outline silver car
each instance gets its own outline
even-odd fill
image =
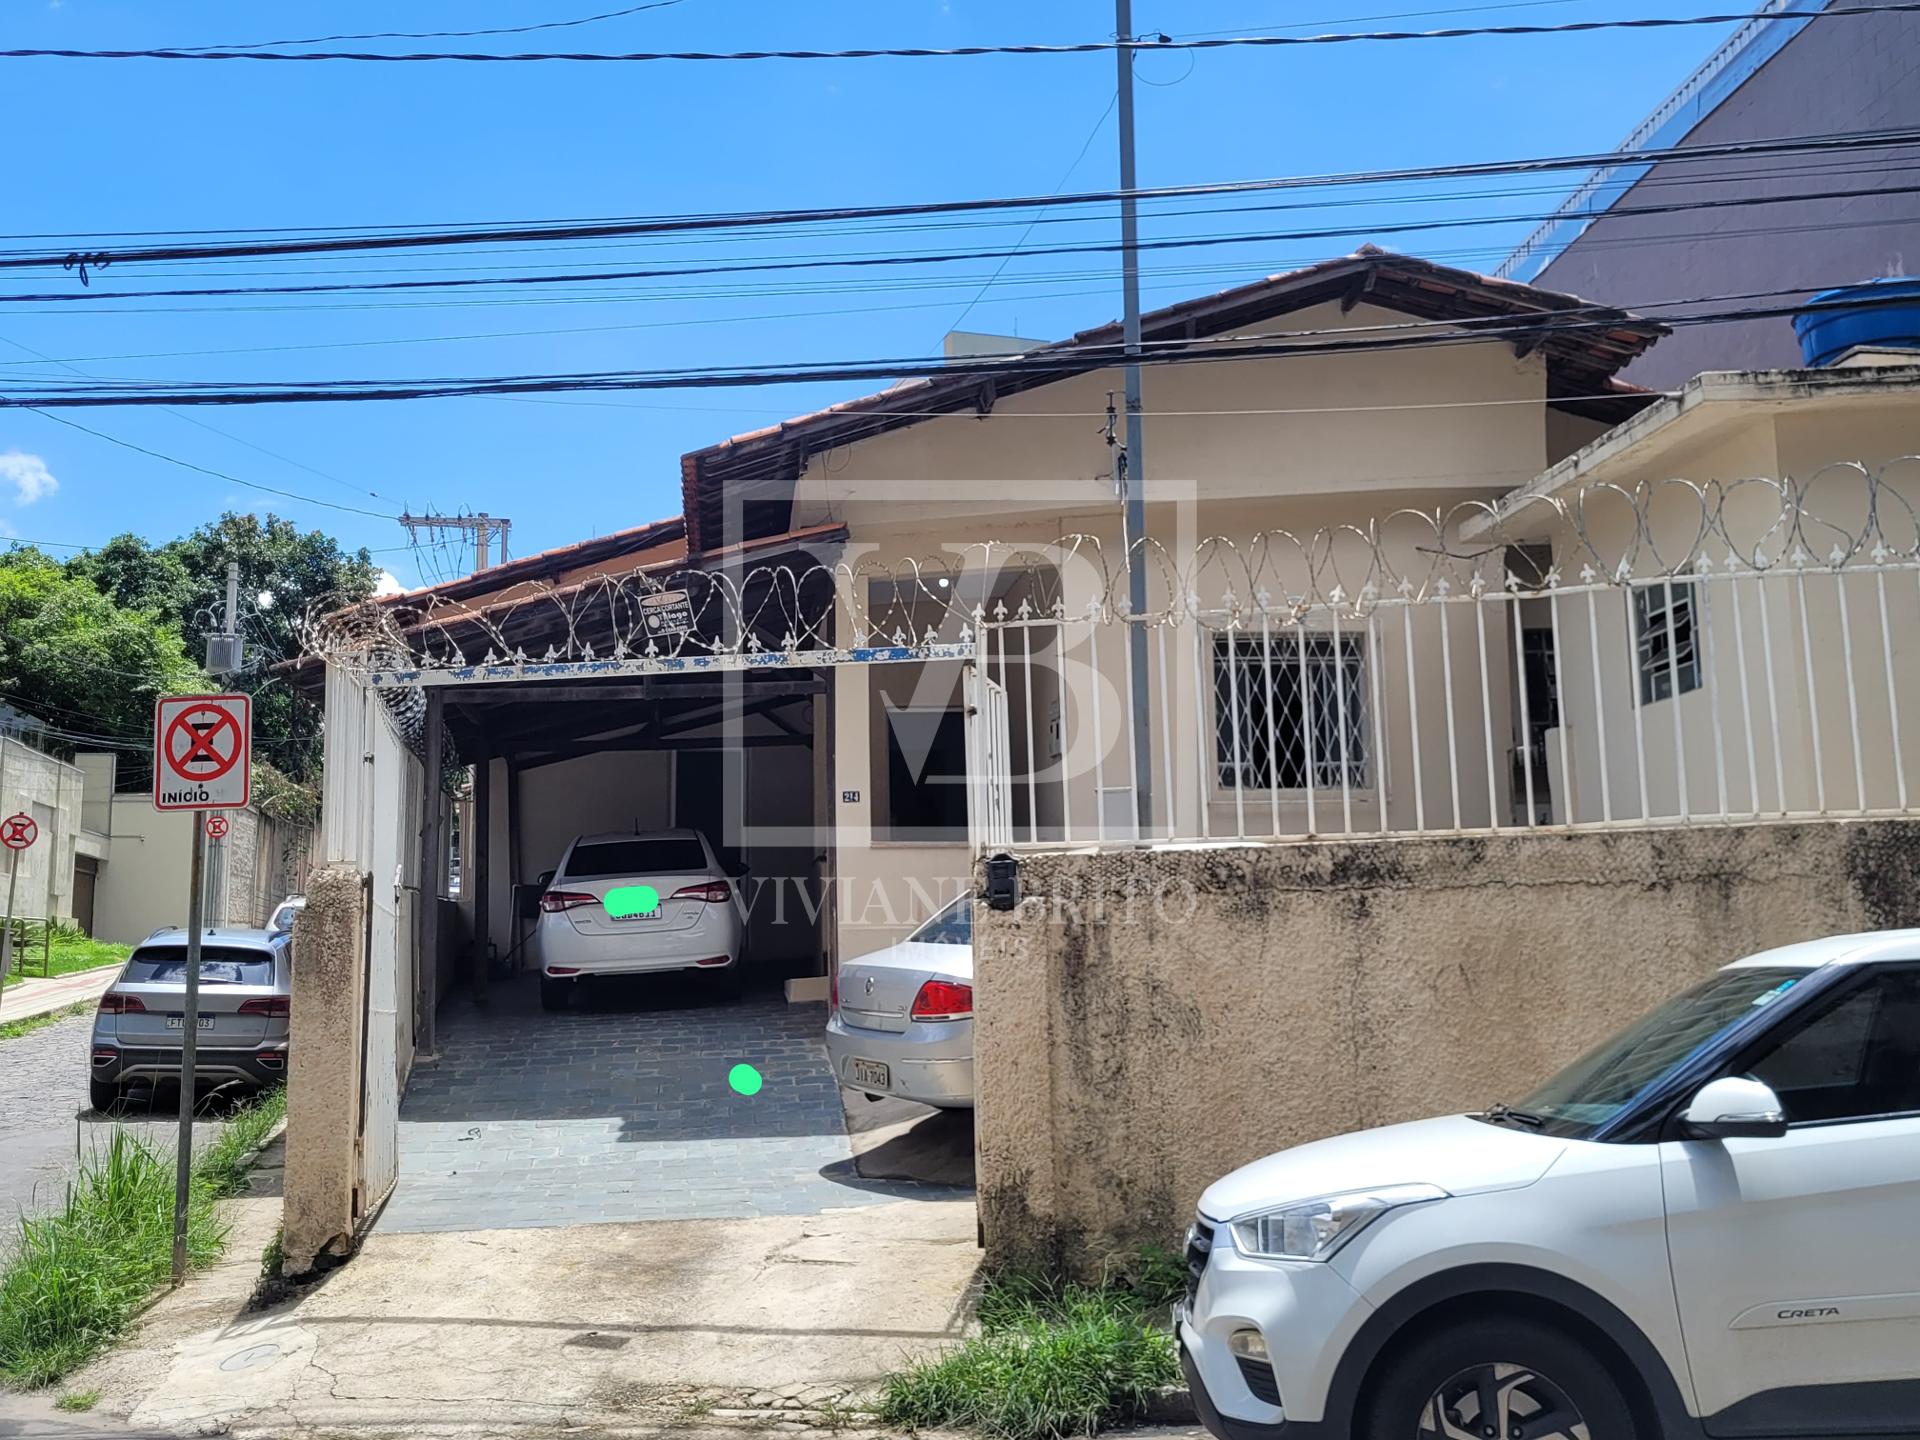
[[[195,1082],[239,1082],[264,1086],[285,1079],[288,1061],[291,987],[289,934],[272,930],[208,928],[201,937]],[[185,1021],[186,930],[170,927],[152,934],[133,951],[115,982],[99,1001],[90,1047],[90,1100],[97,1111],[115,1106],[130,1081],[178,1078]]]
[[[943,1108],[973,1107],[973,955],[971,945],[972,896],[966,894],[898,944],[841,965],[832,990],[826,1046],[835,1075],[842,1087],[874,1096],[893,1096]]]

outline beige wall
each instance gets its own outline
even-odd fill
[[[1754,950],[1827,933],[1920,924],[1920,826],[1905,821],[1810,824],[1070,854],[1029,854],[1020,863],[1022,906],[1009,914],[976,909],[979,1196],[990,1259],[1059,1262],[1086,1272],[1111,1250],[1145,1241],[1173,1243],[1207,1183],[1265,1154],[1329,1134],[1516,1099],[1607,1034],[1716,966]]]
[[[186,812],[157,812],[146,794],[115,796],[111,808],[112,842],[96,883],[95,937],[120,943],[136,943],[161,926],[185,924],[193,829],[198,817]],[[208,843],[208,923],[255,927],[263,925],[279,902],[299,890],[304,881],[312,839],[311,828],[272,820],[252,810],[231,812],[228,837]]]
[[[1902,804],[1895,750],[1910,718],[1920,714],[1920,596],[1910,558],[1920,541],[1920,464],[1900,462],[1920,450],[1920,399],[1824,406],[1817,398],[1788,407],[1725,403],[1676,444],[1644,443],[1593,469],[1584,481],[1644,494],[1647,520],[1633,568],[1635,577],[1657,576],[1704,552],[1714,569],[1694,586],[1701,637],[1702,685],[1678,700],[1678,742],[1672,700],[1636,707],[1632,624],[1624,588],[1558,601],[1562,691],[1571,785],[1557,783],[1555,818],[1590,822],[1609,817],[1600,792],[1608,786],[1612,819],[1720,811],[1771,814],[1893,810]],[[1584,511],[1585,540],[1570,521],[1554,527],[1553,544],[1564,584],[1578,585],[1583,564],[1610,578],[1620,558],[1636,553],[1636,518],[1624,498],[1593,489]],[[1875,577],[1869,538],[1838,575],[1826,563],[1835,542],[1849,550],[1869,529],[1869,487],[1848,460],[1878,473],[1884,485],[1875,502],[1880,532],[1900,569]],[[1788,479],[1805,488],[1800,535],[1783,525],[1780,494],[1750,478]],[[1718,486],[1719,532],[1700,538],[1701,506],[1673,479]],[[1756,546],[1777,565],[1763,581],[1751,569]],[[1737,580],[1727,575],[1728,537],[1745,567]],[[1798,574],[1789,561],[1798,546],[1811,562]],[[1900,759],[1911,764],[1920,795],[1920,751]],[[1559,735],[1547,745],[1557,773]],[[1685,797],[1677,757],[1685,761]]]
[[[1405,570],[1424,572],[1434,528],[1398,511],[1459,518],[1453,507],[1505,493],[1591,432],[1588,422],[1549,424],[1540,358],[1516,359],[1510,347],[1493,343],[1433,351],[1238,361],[1146,371],[1151,608],[1162,613],[1183,604],[1190,586],[1204,610],[1221,610],[1230,591],[1243,608],[1262,589],[1277,597],[1330,589],[1337,579],[1321,552],[1310,567],[1302,547],[1317,533],[1330,534],[1349,597],[1366,581],[1366,545],[1346,526],[1377,534]],[[1096,814],[1129,815],[1133,763],[1123,723],[1128,691],[1125,626],[1080,621],[1090,600],[1118,598],[1126,553],[1100,419],[1119,374],[1100,372],[999,401],[990,415],[938,418],[810,459],[795,506],[796,527],[833,520],[848,525],[847,564],[904,574],[908,558],[985,569],[984,543],[995,566],[1058,565],[1061,574],[1040,588],[1061,599],[1070,623],[1028,628],[1034,653],[1032,690],[1021,630],[995,632],[985,669],[1008,689],[1015,840],[1095,837]],[[1455,818],[1443,714],[1443,625],[1456,667],[1458,822],[1468,827],[1507,817],[1512,643],[1502,606],[1434,608],[1414,629],[1364,626],[1370,703],[1383,701],[1370,783],[1344,798],[1337,786],[1319,788],[1310,811],[1304,792],[1222,788],[1210,755],[1216,699],[1210,651],[1191,622],[1153,631],[1148,648],[1156,828],[1190,834],[1365,832],[1414,823],[1413,732],[1404,698],[1409,648],[1427,719],[1419,731],[1422,800],[1431,825]],[[884,892],[899,921],[840,929],[847,956],[893,941],[922,915],[906,881],[945,881],[965,873],[963,847],[898,846],[885,835],[885,706],[879,695],[914,691],[921,667],[842,670],[835,678],[835,817],[842,898]],[[1362,305],[1346,316],[1332,305],[1286,318],[1286,328],[1392,324],[1405,317]],[[1054,700],[1062,702],[1065,756],[1054,760],[1045,741]],[[1490,788],[1484,712],[1498,717]],[[1487,699],[1480,698],[1481,620],[1486,621]],[[1284,663],[1291,634],[1273,632],[1274,664]],[[1001,590],[1010,613],[1029,586]],[[1072,555],[1055,547],[1067,535],[1083,537]],[[842,610],[840,637],[852,639],[852,617]],[[1315,635],[1331,628],[1324,615],[1308,622]],[[958,640],[958,617],[940,633]]]

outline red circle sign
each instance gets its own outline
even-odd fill
[[[222,839],[228,834],[230,821],[224,816],[218,815],[213,815],[206,818],[205,827],[207,836],[212,839]]]
[[[182,709],[168,726],[162,748],[167,767],[186,781],[202,783],[218,779],[231,770],[245,749],[244,739],[234,718],[226,709],[211,704]]]
[[[0,844],[11,850],[20,851],[28,848],[37,841],[38,831],[37,821],[23,813],[18,813],[0,822]]]

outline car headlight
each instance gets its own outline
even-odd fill
[[[1253,1257],[1318,1261],[1326,1259],[1355,1234],[1390,1209],[1449,1198],[1446,1191],[1425,1183],[1372,1188],[1304,1201],[1246,1214],[1229,1222],[1234,1245],[1239,1252]]]

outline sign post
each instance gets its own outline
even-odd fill
[[[154,807],[162,811],[205,811],[245,807],[250,797],[251,700],[243,694],[161,698],[155,706]],[[171,1274],[173,1287],[183,1283],[187,1268],[187,1225],[191,1176],[201,947],[204,918],[203,894],[208,832],[217,818],[224,826],[224,817],[196,816],[193,827],[189,890],[185,990],[179,1085],[178,1135]]]
[[[38,834],[37,821],[23,813],[17,813],[0,823],[0,842],[9,852],[9,882],[4,927],[0,932],[0,994],[4,991],[5,979],[11,967],[13,951],[13,936],[12,927],[19,866],[22,853],[36,841]]]

